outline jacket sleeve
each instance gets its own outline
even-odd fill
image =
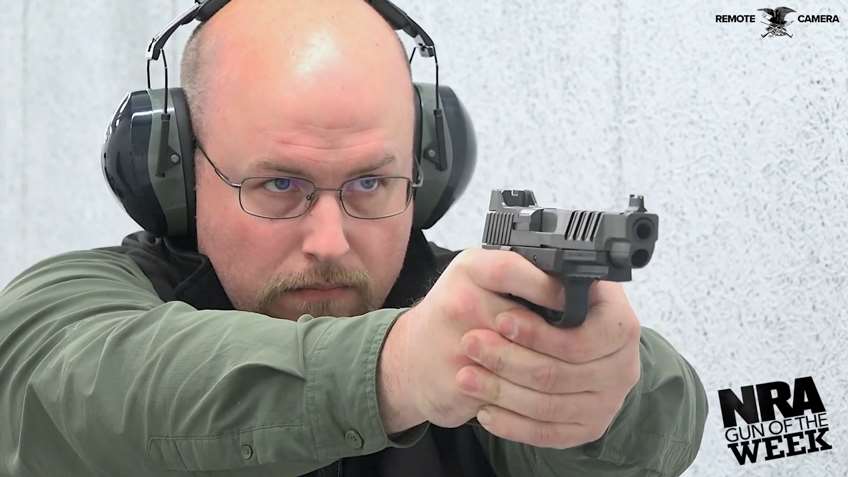
[[[619,413],[604,436],[597,441],[574,448],[561,450],[534,447],[495,437],[479,427],[475,427],[475,432],[499,477],[532,475],[542,477],[584,475],[596,477],[663,477],[680,475],[694,460],[699,449],[708,410],[704,389],[694,369],[666,340],[653,330],[642,327],[640,343],[641,379],[627,397]]]
[[[345,457],[374,453],[388,446],[407,447],[419,439],[424,429],[415,429],[391,441],[383,430],[377,404],[376,367],[385,336],[403,309],[386,309],[347,319],[305,316],[295,322],[242,311],[199,311],[182,302],[162,302],[133,260],[109,250],[70,253],[42,262],[12,281],[0,295],[0,422],[0,475],[181,475],[188,471],[223,471],[214,475],[301,475]]]

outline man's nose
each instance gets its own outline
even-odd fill
[[[305,216],[304,225],[307,229],[305,233],[302,248],[303,252],[312,256],[321,261],[331,260],[339,258],[346,254],[350,249],[345,233],[345,224],[349,220],[340,203],[338,194],[326,192],[327,193],[319,193],[312,206]]]

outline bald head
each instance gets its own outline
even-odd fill
[[[260,62],[277,62],[279,67],[290,69],[292,81],[309,81],[311,75],[329,71],[332,66],[344,68],[343,62],[354,63],[372,53],[387,57],[386,52],[396,51],[398,62],[403,64],[407,75],[406,82],[411,84],[411,74],[405,47],[388,23],[371,7],[362,0],[332,0],[317,2],[306,0],[233,0],[210,21],[198,25],[191,34],[183,51],[181,67],[181,83],[187,97],[196,134],[200,135],[205,121],[206,98],[213,76],[227,74],[227,55],[249,55]]]

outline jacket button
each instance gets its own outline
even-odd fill
[[[248,444],[245,444],[241,445],[241,455],[244,460],[248,460],[252,458],[254,454],[254,451],[252,446]]]
[[[362,438],[359,433],[354,430],[348,430],[345,434],[345,439],[350,447],[354,449],[362,449],[364,445],[364,442]]]

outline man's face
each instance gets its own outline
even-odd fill
[[[294,176],[310,180],[320,188],[339,188],[345,181],[368,175],[402,176],[411,178],[413,117],[410,77],[391,31],[363,1],[344,5],[346,21],[330,23],[317,13],[299,18],[295,11],[284,14],[286,26],[270,21],[257,21],[257,11],[246,13],[251,2],[234,2],[206,25],[215,53],[204,104],[204,120],[200,142],[213,163],[235,183],[254,176]],[[307,214],[292,219],[272,220],[248,215],[239,204],[239,191],[223,183],[199,150],[194,159],[197,165],[197,221],[199,250],[210,258],[226,292],[237,309],[257,311],[281,318],[296,319],[301,315],[355,316],[380,307],[400,272],[409,238],[412,216],[412,205],[399,215],[376,220],[355,219],[345,213],[335,192],[321,192]]]

